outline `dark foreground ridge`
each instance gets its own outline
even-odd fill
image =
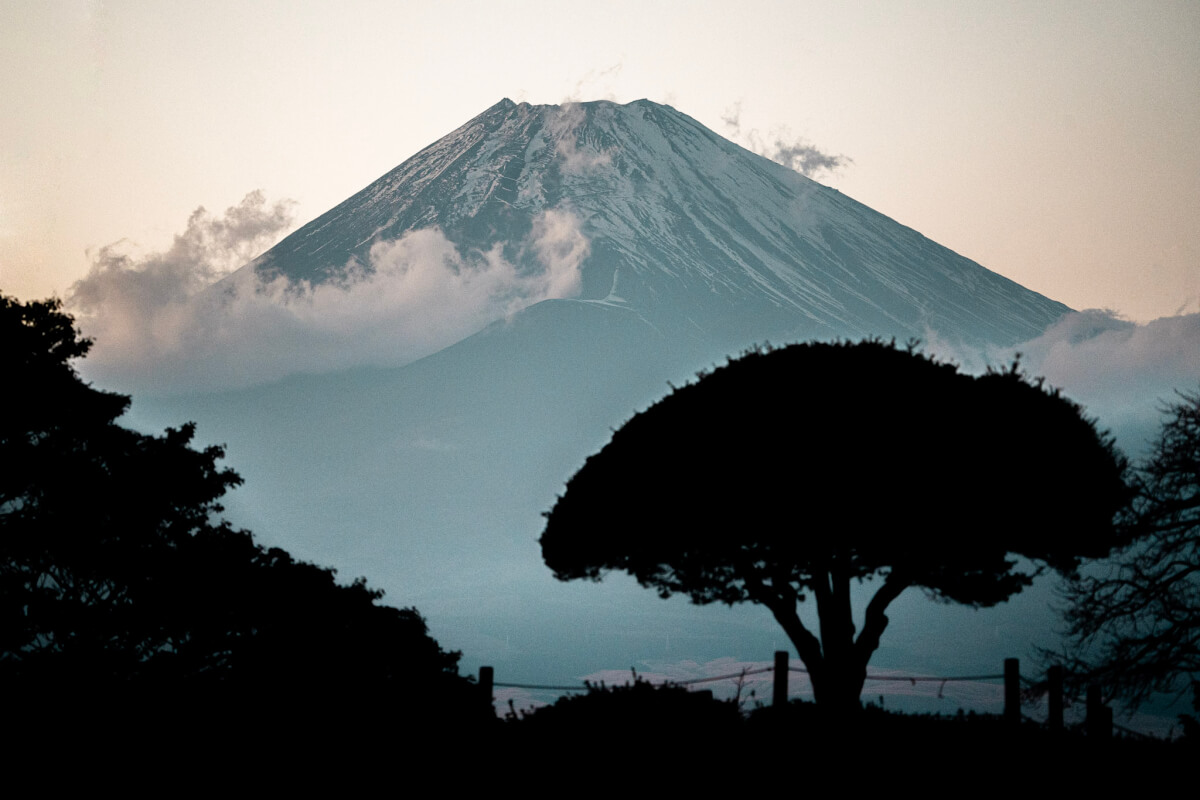
[[[636,683],[617,687],[601,687],[529,713],[470,719],[412,715],[411,694],[393,701],[359,692],[332,704],[326,695],[287,694],[267,699],[230,694],[181,696],[168,693],[129,705],[130,695],[116,695],[59,717],[62,706],[51,704],[21,719],[22,740],[8,752],[26,773],[72,765],[65,786],[80,778],[154,783],[184,777],[198,785],[266,782],[277,787],[308,787],[349,780],[383,781],[395,791],[423,789],[433,775],[445,789],[491,789],[511,781],[539,793],[546,787],[615,786],[669,787],[680,790],[746,789],[801,777],[814,786],[955,780],[960,789],[1038,784],[1064,788],[1102,788],[1117,780],[1153,787],[1166,775],[1188,770],[1200,751],[1197,739],[1093,738],[1078,729],[1055,733],[1027,720],[1014,726],[992,715],[902,715],[869,705],[853,717],[831,717],[809,702],[742,712],[734,702],[713,700],[708,693]]]

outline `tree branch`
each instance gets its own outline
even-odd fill
[[[856,655],[865,663],[879,646],[880,639],[889,622],[884,610],[906,589],[913,584],[894,570],[888,575],[883,584],[872,598],[867,607],[862,631],[854,645]]]
[[[767,587],[755,570],[745,570],[746,589],[751,599],[759,602],[770,610],[795,646],[799,656],[806,666],[811,675],[821,675],[825,672],[820,640],[802,623],[797,611],[797,596],[789,585]]]

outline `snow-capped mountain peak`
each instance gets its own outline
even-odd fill
[[[549,105],[517,104],[505,98],[296,232],[246,268],[316,284],[343,276],[348,268],[372,269],[372,248],[419,230],[436,227],[463,253],[498,253],[525,273],[548,268],[530,238],[549,213],[557,213],[556,224],[572,224],[588,243],[578,282],[578,300],[628,308],[658,327],[706,337],[731,347],[754,341],[833,336],[937,337],[973,345],[1008,345],[1034,337],[1068,308],[996,274],[837,192],[726,140],[676,109],[643,99],[622,105],[605,101]]]

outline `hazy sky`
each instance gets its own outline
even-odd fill
[[[311,219],[505,96],[535,103],[601,99],[664,101],[744,145],[801,138],[853,162],[823,181],[972,259],[1075,308],[1108,307],[1140,322],[1200,306],[1200,3],[1170,2],[609,2],[573,5],[544,2],[162,2],[59,0],[0,0],[0,290],[27,299],[64,292],[89,269],[87,251],[126,238],[148,250],[163,250],[199,205],[217,214],[258,188],[271,200],[295,199],[296,225]]]
[[[66,294],[94,263],[117,257],[100,248],[125,238],[165,269],[200,251],[198,277],[250,253],[222,250],[204,237],[233,218],[224,211],[261,189],[256,247],[278,238],[290,213],[294,230],[503,98],[536,103],[647,98],[670,104],[721,134],[758,150],[802,141],[850,161],[821,181],[999,273],[1077,309],[1109,308],[1139,322],[1183,314],[1136,327],[1102,314],[1069,315],[1024,349],[1033,366],[1112,427],[1149,432],[1156,423],[1155,400],[1200,377],[1200,26],[1200,2],[839,1],[631,2],[284,0],[0,0],[0,291],[26,299]],[[251,527],[283,545],[294,513],[264,464],[286,461],[259,440],[232,438],[231,464],[250,477],[239,506]],[[389,586],[389,601],[432,609],[438,639],[478,659],[498,657],[453,626],[457,596],[438,604],[405,592],[385,563],[368,576]],[[896,612],[888,644],[893,665],[917,663],[906,648],[925,655],[926,611]],[[1024,644],[998,622],[982,624],[965,610],[950,642],[982,641]],[[540,639],[518,635],[542,624],[513,612],[513,648],[536,654]],[[359,548],[374,565],[382,563],[369,538],[328,537],[331,547]],[[526,601],[514,590],[489,606],[499,618]],[[392,536],[394,513],[354,520]],[[298,469],[324,470],[321,460],[296,458]],[[551,581],[535,557],[521,567]],[[592,607],[594,587],[582,587],[580,607]],[[509,631],[488,635],[508,653]],[[521,541],[532,551],[538,516]],[[1027,608],[1045,609],[1045,598],[1027,598]]]

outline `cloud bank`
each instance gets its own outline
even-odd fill
[[[1097,419],[1101,428],[1113,431],[1119,445],[1130,457],[1139,458],[1157,435],[1162,419],[1162,404],[1177,399],[1175,392],[1200,390],[1200,313],[1171,316],[1140,324],[1121,319],[1114,311],[1089,310],[1065,315],[1038,337],[1013,348],[985,352],[969,351],[932,338],[927,340],[927,351],[958,364],[971,371],[980,371],[988,365],[1006,366],[1019,354],[1022,368],[1028,375],[1044,377],[1048,385],[1062,390],[1066,396],[1084,406],[1088,415]]]
[[[316,285],[262,279],[252,270],[231,271],[274,242],[291,223],[291,202],[269,203],[255,191],[219,217],[197,208],[166,251],[138,256],[126,241],[100,249],[88,275],[73,286],[67,300],[84,333],[96,340],[91,354],[79,365],[85,377],[104,387],[133,393],[166,394],[243,387],[301,372],[321,372],[361,365],[398,366],[434,352],[543,299],[574,297],[580,290],[580,268],[591,250],[576,214],[564,207],[539,213],[523,241],[463,252],[436,226],[373,244],[363,261],[348,263],[339,281]],[[925,338],[927,351],[975,371],[1009,364],[1019,352],[1023,368],[1082,405],[1132,458],[1141,456],[1158,433],[1162,405],[1175,399],[1175,391],[1200,391],[1200,313],[1183,314],[1137,325],[1105,310],[1068,313],[1037,338],[1005,350],[973,351],[941,340],[932,332]]]
[[[69,302],[76,311],[87,317],[102,316],[110,320],[136,316],[140,309],[153,309],[182,301],[228,274],[274,243],[291,226],[293,201],[283,200],[269,206],[260,190],[246,195],[239,205],[228,208],[222,217],[214,217],[201,206],[192,213],[183,232],[176,235],[170,248],[164,252],[138,256],[134,245],[125,239],[101,248],[93,258],[89,274],[71,287]]]
[[[439,227],[423,229],[372,245],[364,262],[351,260],[338,280],[324,284],[294,283],[283,277],[265,280],[250,267],[213,283],[278,230],[279,207],[267,208],[258,192],[217,220],[198,210],[170,250],[137,258],[104,247],[88,276],[73,286],[67,303],[78,315],[82,330],[96,342],[80,369],[86,378],[106,387],[134,393],[165,394],[244,387],[302,372],[322,372],[366,364],[396,366],[421,358],[543,299],[571,297],[580,290],[580,267],[590,250],[577,217],[567,209],[550,209],[538,215],[528,236],[517,244],[517,264],[505,259],[503,241],[484,251],[460,252]]]
[[[1061,388],[1118,435],[1119,442],[1129,455],[1141,455],[1147,443],[1157,436],[1163,403],[1177,399],[1176,390],[1193,391],[1200,387],[1200,313],[1166,317],[1142,325],[1123,320],[1112,312],[1092,310],[1067,315],[1039,337],[1019,347],[1031,373],[1044,376],[1049,384]]]

